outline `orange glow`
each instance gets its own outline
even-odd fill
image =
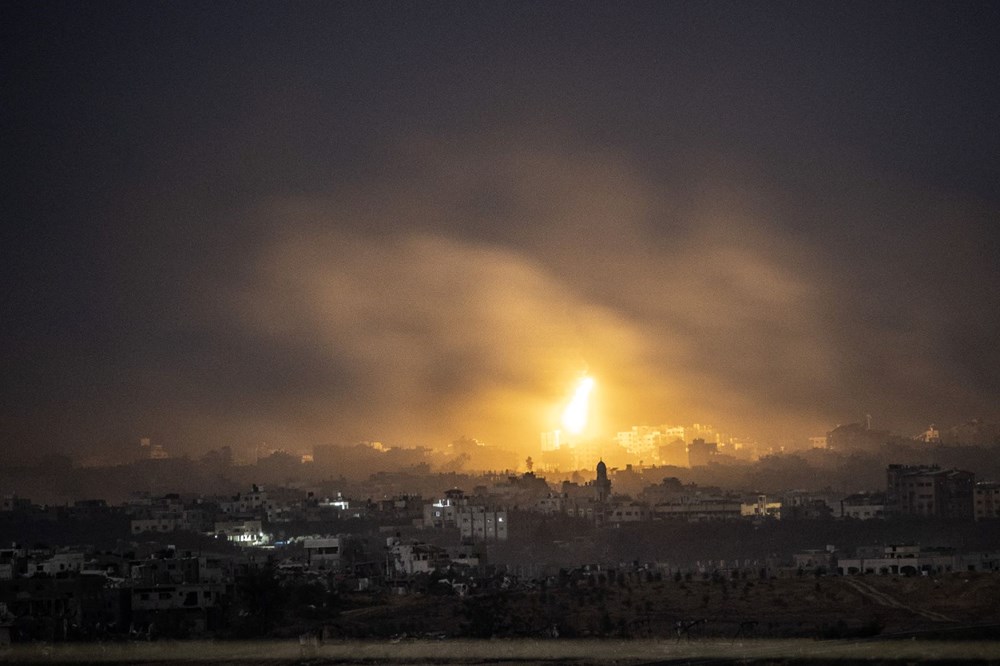
[[[584,377],[578,383],[574,393],[562,416],[562,423],[567,430],[575,435],[583,431],[587,423],[588,417],[589,398],[595,384],[594,380],[589,377]]]

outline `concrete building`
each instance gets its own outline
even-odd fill
[[[873,451],[892,439],[889,431],[870,429],[870,419],[863,423],[854,423],[838,426],[827,434],[827,443],[829,449],[837,451]]]
[[[841,517],[861,520],[878,519],[886,518],[886,502],[884,493],[856,493],[841,499]]]
[[[460,507],[468,505],[468,499],[460,489],[452,489],[445,492],[445,497],[438,499],[431,503],[424,506],[423,513],[423,527],[428,528],[444,528],[457,526],[457,516]]]
[[[613,525],[618,525],[628,523],[642,522],[650,519],[650,512],[648,507],[642,504],[635,502],[626,503],[614,506],[608,515],[607,522]]]
[[[487,509],[481,506],[461,506],[457,514],[457,522],[463,541],[506,541],[508,537],[508,519],[506,510]]]
[[[214,536],[223,537],[229,541],[242,546],[260,546],[268,544],[271,538],[263,530],[261,520],[233,520],[216,522],[214,528]]]
[[[341,539],[337,537],[321,537],[303,539],[303,544],[306,555],[307,564],[311,569],[331,571],[340,569],[342,552],[341,547]]]
[[[134,535],[151,532],[158,533],[167,533],[176,531],[181,528],[183,521],[182,515],[178,513],[165,513],[160,514],[155,517],[134,519],[130,521],[131,529],[131,533]]]
[[[711,461],[718,453],[718,445],[714,442],[707,442],[703,439],[697,438],[688,445],[688,462],[690,467],[703,466],[708,465]]]
[[[765,494],[759,494],[749,500],[740,504],[740,512],[742,517],[747,518],[764,518],[781,519],[782,505],[781,501],[769,500]]]
[[[974,491],[974,517],[976,521],[983,520],[1000,518],[1000,483],[996,482],[981,482],[976,484]]]
[[[970,472],[954,469],[943,470],[937,466],[910,466],[895,464],[887,466],[886,510],[906,515],[933,516],[960,519],[972,519],[974,515],[974,475]]]
[[[915,575],[921,573],[941,573],[956,570],[960,564],[953,549],[923,549],[918,545],[891,545],[879,548],[859,549],[856,557],[840,559],[837,564],[838,573],[843,575],[872,574]]]
[[[41,575],[53,577],[80,572],[84,565],[84,553],[75,551],[53,553],[49,558],[39,561],[34,561],[28,565],[26,575],[30,577]]]
[[[658,457],[660,445],[667,441],[671,441],[676,438],[665,434],[660,427],[646,426],[633,426],[630,430],[617,433],[615,439],[618,446],[624,449],[632,460],[642,460],[648,463],[655,462]],[[683,439],[683,428],[680,428],[680,438]]]
[[[535,507],[535,511],[544,515],[556,515],[564,513],[567,498],[559,494],[550,493],[547,497],[541,498],[536,501]]]
[[[446,549],[420,542],[403,543],[397,538],[388,538],[387,543],[391,556],[390,575],[407,576],[422,573],[429,573],[439,568],[446,567],[450,562]]]
[[[824,449],[828,448],[827,436],[816,436],[812,437],[809,437],[809,442],[810,448],[817,449]]]
[[[793,560],[796,570],[807,572],[831,572],[835,570],[837,562],[836,551],[834,547],[829,546],[825,549],[813,549],[797,552],[793,554]]]
[[[722,497],[686,497],[667,502],[656,504],[652,507],[653,518],[667,520],[682,520],[688,522],[711,522],[737,520],[741,517],[740,503],[738,499]]]

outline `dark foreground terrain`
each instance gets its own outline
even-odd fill
[[[489,638],[717,639],[765,639],[786,638],[831,639],[911,636],[950,639],[1000,638],[1000,575],[952,573],[935,577],[892,577],[888,576],[834,577],[797,576],[776,579],[748,577],[735,580],[709,576],[651,578],[609,574],[572,574],[534,583],[527,589],[494,590],[465,596],[425,594],[365,600],[364,605],[343,610],[322,622],[322,637],[335,640],[386,639],[405,637]],[[287,638],[312,630],[317,626],[284,618]]]
[[[91,664],[119,663],[159,665],[194,663],[261,664],[266,665],[289,664],[492,664],[565,664],[576,665],[603,664],[743,663],[762,664],[819,664],[1000,663],[1000,642],[898,640],[822,641],[795,639],[780,640],[762,639],[740,641],[709,639],[686,641],[644,640],[593,640],[391,641],[343,642],[319,645],[304,645],[297,641],[251,642],[171,642],[104,645],[19,646],[0,652],[0,663]]]

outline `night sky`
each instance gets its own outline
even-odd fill
[[[0,443],[4,453],[106,450],[148,435],[177,453],[263,442],[292,449],[373,439],[393,444],[443,445],[462,435],[528,452],[583,372],[596,378],[594,432],[607,434],[636,424],[703,423],[770,441],[800,440],[871,413],[874,425],[908,434],[1000,414],[1000,4],[996,2],[5,2],[0,9],[3,161]]]

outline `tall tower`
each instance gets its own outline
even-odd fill
[[[597,465],[596,470],[596,478],[593,485],[596,493],[596,498],[598,502],[605,502],[610,498],[611,482],[608,477],[606,464],[601,459]]]

